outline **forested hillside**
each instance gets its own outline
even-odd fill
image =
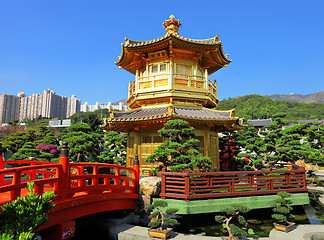
[[[299,94],[294,94],[284,95],[278,94],[268,95],[264,97],[269,97],[274,100],[283,100],[300,102],[305,103],[316,103],[314,102],[320,103],[324,103],[324,91],[320,91],[322,92],[315,92],[317,93],[303,95]]]
[[[234,98],[230,98],[219,102],[218,110],[227,110],[235,108],[236,110],[236,116],[245,118],[245,120],[250,119],[258,119],[271,118],[275,113],[282,112],[286,113],[286,119],[292,120],[313,119],[324,119],[324,103],[301,103],[289,101],[274,101],[268,97],[264,97],[259,95],[246,95],[246,96]]]

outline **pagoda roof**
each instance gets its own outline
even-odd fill
[[[178,33],[178,27],[182,25],[178,20],[174,20],[174,16],[170,16],[170,20],[168,20],[163,24],[166,28],[167,32],[165,36],[155,39],[147,41],[136,41],[125,38],[125,43],[122,44],[122,53],[118,60],[115,64],[134,74],[135,74],[137,69],[141,69],[145,64],[148,52],[153,52],[166,49],[170,52],[170,48],[177,49],[189,50],[197,53],[197,57],[202,65],[208,69],[208,73],[209,75],[230,63],[231,61],[224,53],[222,47],[222,41],[218,41],[218,35],[212,38],[199,40],[182,37]],[[172,29],[169,28],[171,25]],[[177,25],[175,30],[175,25]]]
[[[218,41],[218,36],[212,37],[214,38],[204,39],[192,39],[183,37],[178,34],[174,33],[170,33],[172,34],[167,34],[163,37],[147,41],[138,41],[132,40],[125,38],[126,41],[124,45],[126,47],[135,47],[146,46],[157,42],[161,42],[166,39],[168,39],[168,40],[172,37],[174,37],[176,39],[181,40],[185,42],[197,44],[208,45],[217,45],[222,43],[222,41]]]
[[[220,123],[229,122],[233,123],[233,130],[241,129],[245,126],[242,124],[243,120],[237,117],[234,117],[235,109],[227,111],[221,111],[212,109],[204,108],[198,108],[180,107],[172,105],[168,105],[170,106],[151,108],[140,108],[122,112],[118,111],[111,111],[109,118],[104,119],[104,125],[101,127],[105,128],[112,124],[113,125],[117,123],[133,123],[137,122],[154,120],[165,119],[182,119],[190,121],[196,121],[208,123]]]

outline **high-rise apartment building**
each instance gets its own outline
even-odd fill
[[[113,104],[110,102],[109,101],[107,105],[103,104],[101,104],[98,102],[97,101],[95,105],[89,105],[86,101],[84,105],[81,105],[81,107],[80,111],[85,112],[93,112],[100,109],[108,109],[112,110],[125,111],[129,110],[129,108],[126,104],[121,101],[117,102],[118,103]]]
[[[16,120],[23,121],[27,119],[34,119],[38,117],[55,118],[66,118],[80,111],[81,103],[80,99],[77,99],[74,94],[70,99],[64,96],[60,96],[56,95],[55,91],[49,89],[43,91],[43,94],[34,94],[31,96],[25,96],[24,93],[20,93],[16,96],[5,94],[1,95],[0,108],[0,124],[5,123],[9,121]]]
[[[17,120],[19,115],[19,111],[20,99],[19,95],[17,96],[5,94],[3,94],[1,95],[0,104],[0,124],[9,122],[10,121]]]

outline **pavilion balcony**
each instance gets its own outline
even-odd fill
[[[218,101],[217,96],[217,87],[216,83],[217,82],[213,83],[206,77],[196,75],[192,75],[175,73],[173,74],[166,73],[162,74],[154,75],[151,76],[137,77],[134,82],[129,82],[128,102],[132,102],[132,99],[141,94],[151,93],[164,91],[171,92],[183,93],[184,96],[189,98],[193,96],[196,96],[202,100],[206,100],[206,97],[214,105],[216,105]]]

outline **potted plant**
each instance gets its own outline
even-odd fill
[[[246,237],[247,236],[247,232],[242,229],[234,224],[230,224],[230,223],[233,219],[237,219],[239,223],[245,227],[249,224],[247,222],[245,219],[241,214],[241,213],[245,213],[249,211],[245,206],[237,204],[233,204],[233,206],[229,208],[222,210],[223,215],[216,215],[215,218],[216,221],[222,223],[224,228],[226,228],[227,231],[229,235],[230,236],[221,239],[226,240],[236,240],[242,237]],[[249,228],[248,233],[250,234],[254,234],[253,230]]]
[[[284,191],[282,192],[278,192],[277,194],[278,198],[276,199],[275,200],[275,206],[272,211],[276,213],[272,215],[272,218],[276,221],[274,224],[275,229],[281,231],[288,232],[294,229],[295,227],[295,223],[290,222],[289,220],[293,220],[294,218],[292,214],[289,212],[293,209],[292,208],[290,204],[293,202],[289,199],[288,198],[292,195],[289,193]]]
[[[163,200],[157,200],[152,203],[152,204],[145,207],[145,211],[146,210],[152,211],[149,217],[151,221],[148,225],[151,229],[147,230],[150,237],[155,237],[159,238],[166,239],[171,235],[172,231],[172,229],[166,227],[169,226],[173,226],[179,222],[175,219],[171,218],[170,215],[175,213],[179,210],[178,209],[172,208],[166,209],[164,213],[161,208],[166,208],[168,205],[167,201]]]

